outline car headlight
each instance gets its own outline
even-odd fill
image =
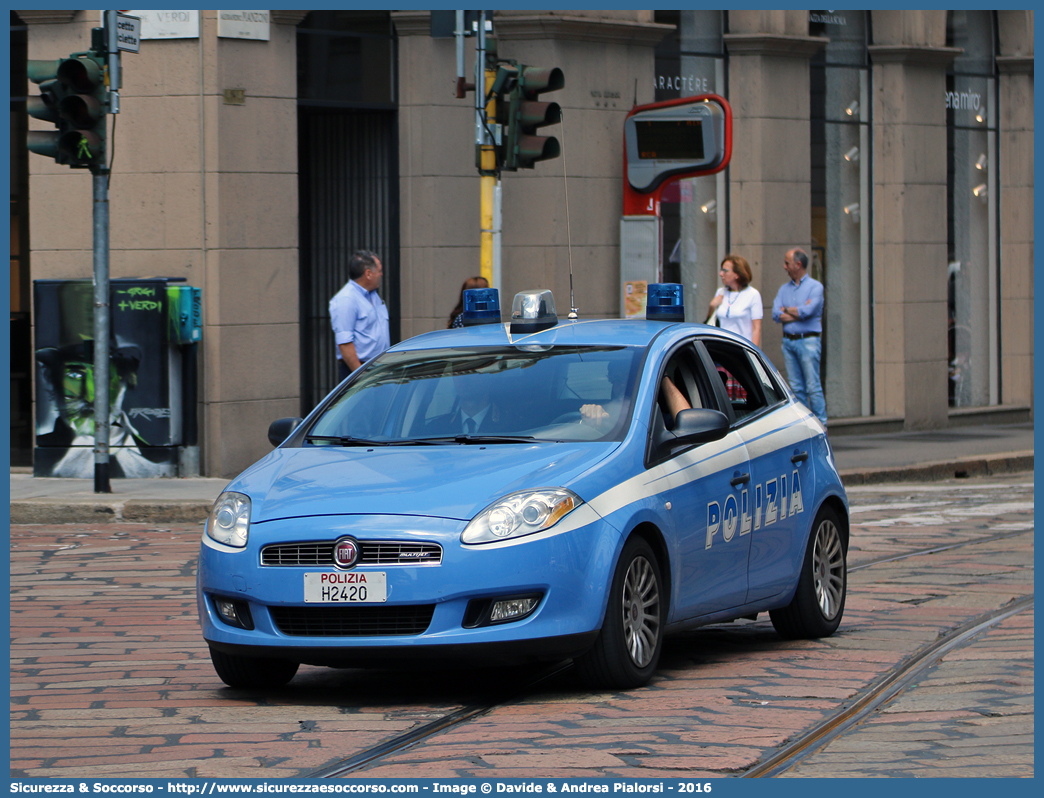
[[[564,516],[582,504],[582,500],[569,490],[556,488],[523,491],[509,495],[491,504],[470,522],[462,534],[462,542],[466,544],[488,543],[532,534],[552,527]]]
[[[206,524],[206,534],[217,542],[233,547],[240,548],[247,546],[251,508],[251,500],[247,495],[235,492],[223,492],[214,504]]]

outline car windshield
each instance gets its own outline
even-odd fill
[[[594,346],[514,346],[493,348],[449,348],[383,354],[348,384],[310,428],[305,440],[314,445],[389,445],[411,443],[435,444],[439,443],[620,440],[628,425],[641,348]]]

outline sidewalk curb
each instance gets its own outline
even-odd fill
[[[28,500],[12,501],[10,505],[10,524],[107,523],[203,523],[209,514],[212,504],[196,500],[166,501],[129,500],[70,504],[57,499],[54,500]]]
[[[896,482],[927,481],[988,476],[998,474],[1032,471],[1034,467],[1034,454],[1032,450],[961,459],[931,462],[904,466],[886,467],[866,469],[846,469],[839,472],[845,486],[876,484]]]

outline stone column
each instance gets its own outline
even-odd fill
[[[940,428],[948,425],[947,272],[947,187],[945,81],[947,66],[961,50],[945,47],[945,12],[873,12],[874,42],[883,42],[869,47],[873,65],[874,206],[874,356],[876,415],[903,416],[905,429]]]
[[[267,427],[275,418],[300,415],[299,258],[296,26],[305,12],[271,11],[270,42],[216,38],[217,11],[202,11],[201,20],[203,48],[200,81],[192,101],[201,105],[203,149],[198,178],[203,188],[205,353],[203,462],[208,476],[233,476],[272,449],[267,439]],[[226,96],[227,90],[243,90],[243,100]]]
[[[1033,271],[1034,241],[1034,95],[1033,65],[1034,61],[1033,11],[998,11],[1000,52],[997,58],[999,77],[1000,225],[1001,259],[1001,402],[1005,405],[1029,406],[1032,413],[1034,360]]]

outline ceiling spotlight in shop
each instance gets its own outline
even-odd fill
[[[859,203],[853,203],[844,207],[845,214],[849,215],[853,223],[859,223],[860,218],[859,215]]]
[[[984,153],[980,155],[975,164],[975,168],[980,171],[987,171],[988,160],[986,155]]]
[[[971,190],[974,196],[980,199],[983,204],[987,204],[988,200],[988,190],[987,185],[984,183],[978,185]]]
[[[859,105],[858,101],[854,101],[845,108],[846,115],[850,116],[857,116],[859,109]]]
[[[844,158],[847,162],[857,162],[859,157],[859,150],[858,146],[853,146],[850,150],[845,153]]]
[[[716,200],[713,199],[700,206],[700,210],[710,219],[716,218]]]
[[[986,118],[984,110],[980,110],[976,112],[975,118],[976,122],[980,123],[984,123]]]

